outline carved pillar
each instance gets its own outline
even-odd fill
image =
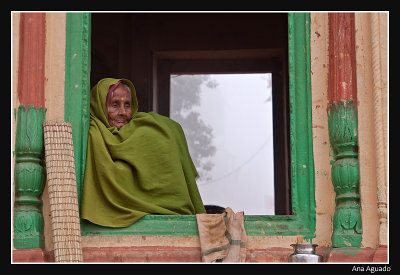
[[[357,100],[355,46],[354,21],[354,13],[333,13],[329,15],[329,63],[328,86],[328,122],[330,143],[333,154],[333,161],[331,169],[332,181],[336,195],[335,201],[336,205],[333,222],[332,247],[360,247],[362,238],[362,227],[360,209],[360,197],[359,188],[360,180],[358,153],[358,127]]]
[[[17,115],[17,125],[15,141],[15,156],[14,179],[15,188],[14,211],[14,248],[44,248],[44,244],[42,206],[41,196],[45,185],[45,169],[43,166],[44,148],[43,143],[43,122],[45,119],[45,111],[41,106],[38,110],[32,105],[28,108],[24,105],[19,105]]]
[[[18,71],[18,97],[20,105],[16,113],[17,124],[15,142],[14,193],[14,211],[13,215],[14,229],[13,239],[15,248],[44,248],[44,237],[43,232],[44,228],[42,212],[42,202],[41,197],[45,183],[45,170],[43,160],[44,155],[43,136],[43,122],[45,118],[44,99],[45,42],[46,38],[45,13],[21,13],[20,20],[19,62]]]
[[[373,78],[374,114],[375,145],[376,161],[376,171],[377,193],[378,214],[380,226],[379,227],[379,245],[387,246],[388,244],[387,236],[388,224],[387,197],[387,154],[386,150],[387,146],[387,122],[385,119],[386,115],[385,114],[387,103],[387,96],[386,71],[382,68],[386,65],[382,64],[387,60],[386,50],[387,48],[385,35],[387,31],[386,23],[387,19],[385,14],[375,13],[371,13],[372,49],[372,66]]]

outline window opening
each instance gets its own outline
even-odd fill
[[[170,117],[180,123],[185,133],[190,153],[199,174],[197,182],[203,201],[207,208],[218,206],[223,208],[229,207],[236,211],[243,211],[249,215],[274,215],[274,162],[272,104],[272,73],[247,73],[227,74],[174,74],[170,76]]]
[[[198,14],[205,20],[197,20],[192,13],[187,17],[184,25],[180,24],[180,28],[169,28],[167,22],[179,21],[179,15],[142,14],[140,20],[133,20],[138,14],[111,14],[67,13],[66,27],[67,31],[66,45],[65,102],[65,120],[72,122],[75,158],[77,173],[78,194],[80,194],[85,163],[86,144],[89,125],[89,104],[88,100],[90,88],[97,78],[104,75],[116,75],[131,79],[142,92],[139,96],[143,111],[150,111],[158,96],[158,102],[167,102],[169,115],[169,90],[165,93],[167,100],[161,97],[161,93],[152,94],[153,88],[159,84],[153,81],[158,69],[153,65],[157,63],[156,51],[166,51],[183,50],[180,46],[195,45],[195,49],[186,50],[205,50],[206,55],[210,57],[208,50],[218,50],[224,48],[215,44],[220,36],[222,45],[226,40],[228,45],[236,45],[226,37],[227,31],[232,30],[233,40],[248,43],[249,39],[234,40],[239,36],[238,31],[242,30],[246,34],[264,34],[265,40],[274,43],[280,39],[273,38],[276,33],[286,38],[284,50],[289,54],[281,60],[284,70],[273,71],[274,80],[272,85],[284,85],[277,89],[273,88],[273,104],[283,108],[274,108],[273,116],[274,122],[274,143],[280,144],[283,149],[274,154],[275,158],[285,155],[285,146],[290,152],[289,159],[280,158],[289,165],[277,172],[275,163],[275,179],[285,180],[280,175],[290,175],[286,185],[275,185],[275,194],[282,194],[289,197],[282,206],[282,211],[278,211],[275,203],[275,215],[246,215],[245,227],[248,235],[301,235],[315,238],[315,191],[311,125],[310,44],[310,15],[306,13],[290,13],[281,18],[288,21],[282,25],[288,32],[277,27],[279,14],[259,14],[260,18],[272,19],[275,28],[265,28],[272,24],[260,23],[251,26],[261,26],[262,32],[249,31],[245,28],[223,28],[224,35],[218,35],[209,39],[199,36],[175,35],[173,40],[166,32],[180,30],[185,26],[191,27],[187,18],[192,18],[194,22],[210,23],[214,28],[207,28],[207,34],[215,33],[217,25],[211,20],[215,16],[217,21],[225,24],[238,22],[249,27],[249,23],[257,14],[249,14],[247,20],[236,20],[239,14],[226,15],[236,18],[232,21],[220,18],[225,15],[215,14],[206,15]],[[127,228],[111,228],[99,226],[81,221],[82,235],[86,236],[109,235],[166,235],[189,236],[198,234],[194,215],[149,215]],[[289,129],[283,129],[276,137],[276,121],[285,122],[290,122],[290,140],[284,141],[281,137],[289,134]],[[179,47],[175,49],[170,45],[157,48],[156,38],[167,38],[165,42],[172,42]],[[141,39],[144,34],[152,35],[157,34],[158,26],[163,26],[162,36],[149,39]],[[135,32],[131,26],[136,26],[155,29],[146,29],[141,33]],[[187,43],[188,38],[200,38],[199,43]],[[252,41],[257,43],[261,41],[262,35],[256,35]],[[242,49],[259,49],[265,47],[243,46]],[[202,48],[204,40],[207,45],[214,45],[213,49]],[[165,87],[169,87],[171,71],[167,74],[168,83]],[[154,41],[156,44],[145,47],[145,43]],[[258,62],[264,55],[255,54]],[[274,110],[284,110],[283,116]],[[139,58],[153,58],[145,62]],[[275,93],[283,88],[284,93]],[[233,72],[224,68],[223,72]],[[217,64],[224,63],[217,59]],[[173,73],[183,72],[179,69]],[[288,97],[284,94],[289,90]],[[185,43],[179,40],[180,36]],[[265,68],[260,71],[269,71]],[[131,65],[133,59],[135,66]],[[139,44],[133,42],[145,42]],[[244,57],[239,53],[238,57]]]
[[[123,13],[93,13],[92,17],[91,48],[91,87],[100,79],[107,76],[127,78],[133,82],[136,88],[140,111],[146,112],[154,111],[166,116],[170,116],[170,76],[184,74],[228,74],[261,73],[270,72],[273,76],[273,131],[274,161],[273,165],[274,187],[271,191],[274,195],[274,213],[265,211],[277,215],[292,214],[291,199],[290,154],[289,141],[288,56],[287,40],[288,36],[287,14],[273,13],[238,14],[187,14],[163,13],[159,14]],[[248,204],[252,204],[251,200],[246,200]],[[269,28],[272,24],[275,28]]]

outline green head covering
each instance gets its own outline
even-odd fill
[[[189,153],[183,130],[177,122],[153,112],[148,113],[138,112],[138,107],[135,88],[128,79],[120,79],[106,78],[101,80],[92,88],[90,98],[90,125],[88,142],[87,157],[83,187],[81,211],[81,217],[99,225],[114,227],[127,227],[145,215],[150,214],[197,214],[206,212],[199,193],[195,179],[198,175]],[[131,88],[132,100],[132,119],[119,130],[115,127],[111,127],[108,122],[106,108],[106,98],[110,87],[119,81],[126,83]]]

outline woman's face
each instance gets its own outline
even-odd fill
[[[132,114],[131,103],[132,105],[130,93],[124,85],[119,85],[114,91],[112,96],[107,107],[108,119],[110,125],[116,127],[119,131],[119,129],[130,121]]]

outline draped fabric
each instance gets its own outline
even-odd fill
[[[201,250],[202,260],[204,262],[246,262],[246,253],[247,235],[244,226],[244,212],[242,211],[234,213],[231,208],[227,207],[224,213],[218,214],[197,214],[196,216],[198,228]]]
[[[90,97],[90,125],[87,150],[87,158],[83,186],[81,212],[81,217],[99,225],[113,227],[128,227],[146,214],[163,214],[172,215],[197,214],[206,212],[201,199],[195,179],[198,175],[189,153],[184,133],[180,125],[169,118],[153,112],[148,113],[138,112],[138,106],[135,89],[132,83],[126,79],[105,78],[101,80],[92,88]],[[120,81],[128,85],[131,89],[132,101],[132,119],[119,130],[108,123],[106,108],[106,97],[110,87]]]

